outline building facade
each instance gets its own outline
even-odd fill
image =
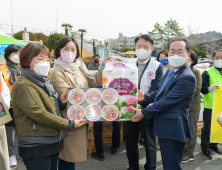
[[[107,41],[108,42],[108,46],[106,46],[110,49],[114,49],[113,48],[117,49],[118,48],[120,50],[125,47],[128,48],[134,49],[135,47],[135,38],[143,34],[141,33],[138,35],[130,37],[124,36],[123,33],[119,33],[119,35],[117,39],[105,39],[104,41],[104,45]],[[153,36],[149,34],[145,34],[148,35],[151,37]]]

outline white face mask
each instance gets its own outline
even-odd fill
[[[214,60],[214,63],[215,67],[220,68],[222,68],[222,60],[220,59],[216,60]]]
[[[190,68],[191,65],[191,62],[187,62],[187,64]]]
[[[19,59],[19,55],[14,55],[16,56],[12,56],[10,60],[15,63],[17,64],[21,61]]]
[[[136,56],[140,59],[147,59],[149,57],[151,50],[146,50],[143,48],[139,49],[136,49]]]
[[[46,62],[40,62],[36,64],[35,64],[31,61],[35,66],[33,69],[37,75],[41,77],[46,76],[47,76],[50,68],[50,64],[49,63],[45,61]]]
[[[171,56],[168,57],[168,58],[170,65],[176,68],[180,67],[181,66],[186,63],[186,58],[181,56],[175,55]]]

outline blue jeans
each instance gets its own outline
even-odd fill
[[[58,165],[58,170],[75,170],[75,163],[73,163],[67,162],[59,158]]]

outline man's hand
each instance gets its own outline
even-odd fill
[[[67,103],[67,97],[68,93],[67,88],[62,94],[60,97],[60,101],[64,104]]]
[[[103,61],[103,64],[101,64],[105,67],[106,66],[106,62],[112,58],[112,56],[108,56],[110,57],[106,57]]]
[[[86,124],[87,123],[89,122],[87,122],[83,119],[79,120],[75,120],[75,128],[78,128]]]
[[[132,110],[136,111],[136,115],[131,118],[130,120],[133,122],[138,122],[142,119],[144,118],[143,113],[142,115],[141,109],[138,109],[132,108]]]
[[[138,90],[138,101],[144,101],[145,97],[144,99],[144,93],[142,91]]]
[[[142,107],[139,103],[138,105],[138,109],[142,109]]]
[[[214,92],[216,90],[214,89],[219,89],[219,87],[215,85],[210,85],[212,86],[208,87],[208,91]]]

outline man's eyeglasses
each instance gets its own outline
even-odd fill
[[[170,57],[171,56],[177,54],[177,55],[181,56],[186,52],[182,50],[175,51],[177,50],[169,50]]]

